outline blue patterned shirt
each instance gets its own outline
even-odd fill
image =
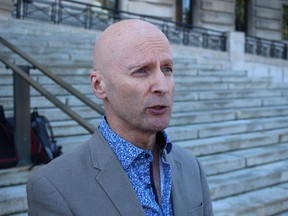
[[[171,153],[170,152],[172,148],[172,144],[169,138],[165,132],[158,132],[156,137],[160,152],[160,170],[161,192],[161,203],[159,204],[156,193],[156,190],[154,186],[152,164],[153,158],[151,150],[144,150],[139,148],[123,139],[119,136],[110,128],[105,119],[104,116],[99,126],[99,129],[102,134],[119,160],[128,177],[141,204],[147,216],[157,215],[158,216],[168,216],[173,214],[171,199],[171,184],[172,180],[171,173],[171,165],[165,161],[163,152]]]

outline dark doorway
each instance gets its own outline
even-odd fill
[[[235,5],[235,30],[237,31],[241,31],[247,33],[247,29],[248,15],[248,0],[236,0]]]
[[[288,40],[288,6],[284,6],[283,8],[282,21],[282,39],[284,40]]]
[[[177,0],[176,3],[177,3],[176,8],[176,21],[179,22],[187,24],[191,24],[193,23],[192,14],[193,4],[193,0]]]

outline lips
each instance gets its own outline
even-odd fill
[[[152,106],[148,108],[149,112],[155,115],[162,115],[168,111],[168,106],[162,105],[155,105],[157,106]]]

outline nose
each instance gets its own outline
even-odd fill
[[[170,82],[174,82],[173,80],[173,76],[172,78],[170,74],[169,76],[165,75],[160,69],[156,71],[155,70],[154,76],[150,77],[152,78],[152,81],[151,90],[154,94],[163,95],[169,92],[169,88],[171,88]]]

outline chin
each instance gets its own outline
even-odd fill
[[[152,127],[150,127],[153,131],[154,132],[162,131],[168,127],[169,125],[169,121],[164,123],[158,124],[154,124],[150,126]]]

